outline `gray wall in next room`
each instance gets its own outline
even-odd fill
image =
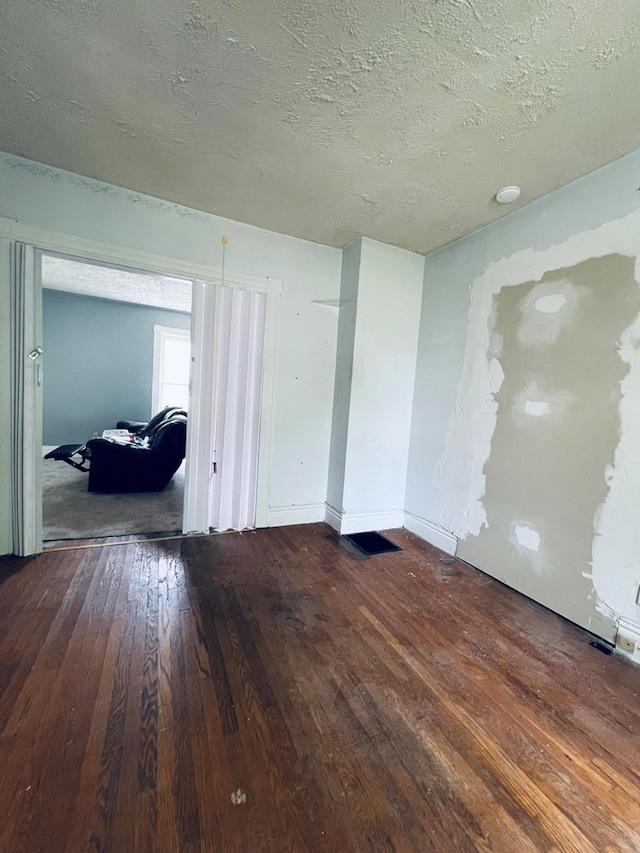
[[[151,414],[154,324],[190,329],[190,314],[52,290],[43,289],[44,364],[43,444],[50,445],[86,441],[95,432],[114,427],[120,419],[148,420]]]

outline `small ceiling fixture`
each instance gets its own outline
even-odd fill
[[[520,195],[520,188],[516,186],[508,186],[499,190],[495,195],[495,199],[498,203],[505,204],[511,203],[517,200]]]

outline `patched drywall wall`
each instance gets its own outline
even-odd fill
[[[640,441],[640,425],[633,411],[640,393],[638,270],[640,212],[576,235],[544,252],[525,251],[489,265],[472,287],[465,355],[455,408],[434,477],[438,506],[435,520],[460,538],[459,555],[595,632],[612,639],[617,617],[638,618],[636,597],[640,573],[640,536],[629,531],[621,538],[619,517],[628,518],[628,506],[640,484],[640,468],[634,486],[631,472],[635,464],[632,446]]]
[[[489,456],[482,469],[486,487],[481,498],[486,517],[478,533],[461,538],[457,554],[479,567],[492,566],[495,573],[526,594],[571,617],[588,623],[598,602],[592,598],[592,554],[596,516],[608,495],[608,480],[621,434],[621,383],[630,370],[619,351],[620,337],[640,313],[640,287],[634,276],[635,258],[610,255],[546,273],[540,280],[502,289],[494,298],[488,356],[490,360],[496,416]]]
[[[570,465],[574,447],[558,420],[570,416],[580,443],[582,433],[598,445],[574,479],[569,500],[581,508],[579,525],[571,507],[563,509],[562,545],[557,530],[552,535],[552,550],[576,566],[572,583],[564,582],[562,613],[600,634],[612,638],[619,616],[640,624],[640,607],[636,604],[640,575],[640,534],[635,516],[640,477],[637,449],[640,444],[640,326],[634,281],[638,282],[637,258],[640,253],[640,201],[637,178],[640,156],[634,155],[561,190],[522,211],[427,258],[405,510],[457,534],[461,555],[472,540],[494,536],[491,527],[499,523],[496,493],[490,496],[489,476],[504,478],[503,560],[481,567],[513,585],[526,576],[528,594],[556,609],[554,579],[545,574],[544,553],[550,543],[548,526],[557,483],[550,474],[549,513],[518,506],[520,484],[508,481],[506,450],[493,457],[497,435],[510,423],[514,479],[519,466],[529,466],[527,441],[514,438],[528,429],[533,446],[559,464],[563,459],[554,448],[562,435]],[[584,424],[579,414],[581,363],[590,364],[589,341],[581,340],[586,352],[565,351],[567,368],[536,360],[571,338],[578,318],[598,326],[592,338],[605,344],[606,357],[588,367],[589,379],[593,386],[593,418]],[[581,315],[579,295],[590,280],[588,270],[604,270],[599,315]],[[521,332],[511,331],[511,355],[506,361],[496,324],[510,299],[521,305],[524,315],[512,305],[511,319]],[[564,278],[556,271],[576,268],[586,283]],[[564,368],[575,373],[564,382],[559,381]],[[519,382],[510,385],[514,365]],[[492,466],[501,458],[502,473]],[[587,544],[586,517],[591,528]],[[554,440],[545,448],[544,436]]]

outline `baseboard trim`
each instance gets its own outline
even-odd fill
[[[380,512],[352,513],[340,512],[330,504],[326,504],[325,521],[342,535],[346,535],[354,533],[398,528],[403,526],[404,514],[402,510],[389,510]]]
[[[268,527],[274,527],[310,523],[321,522],[325,520],[325,505],[321,503],[320,504],[298,505],[278,507],[269,507],[268,516]]]
[[[457,548],[458,540],[454,535],[434,524],[424,519],[409,512],[405,511],[403,526],[408,530],[427,542],[433,545],[443,551],[451,555],[455,555]]]
[[[342,520],[342,515],[336,508],[325,502],[325,516],[324,518],[325,522],[338,532],[340,532]]]
[[[640,664],[640,624],[632,620],[625,617],[620,617],[618,624],[616,639],[616,651],[627,659],[637,664]],[[635,644],[635,650],[633,651],[621,645],[621,640],[626,640]]]

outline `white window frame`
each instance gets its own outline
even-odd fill
[[[162,408],[161,399],[161,390],[162,386],[161,371],[164,359],[164,348],[168,339],[175,339],[191,341],[191,330],[177,327],[168,327],[160,325],[154,325],[153,360],[152,385],[152,401],[150,417],[154,416]],[[189,389],[191,382],[191,374],[188,383]]]

